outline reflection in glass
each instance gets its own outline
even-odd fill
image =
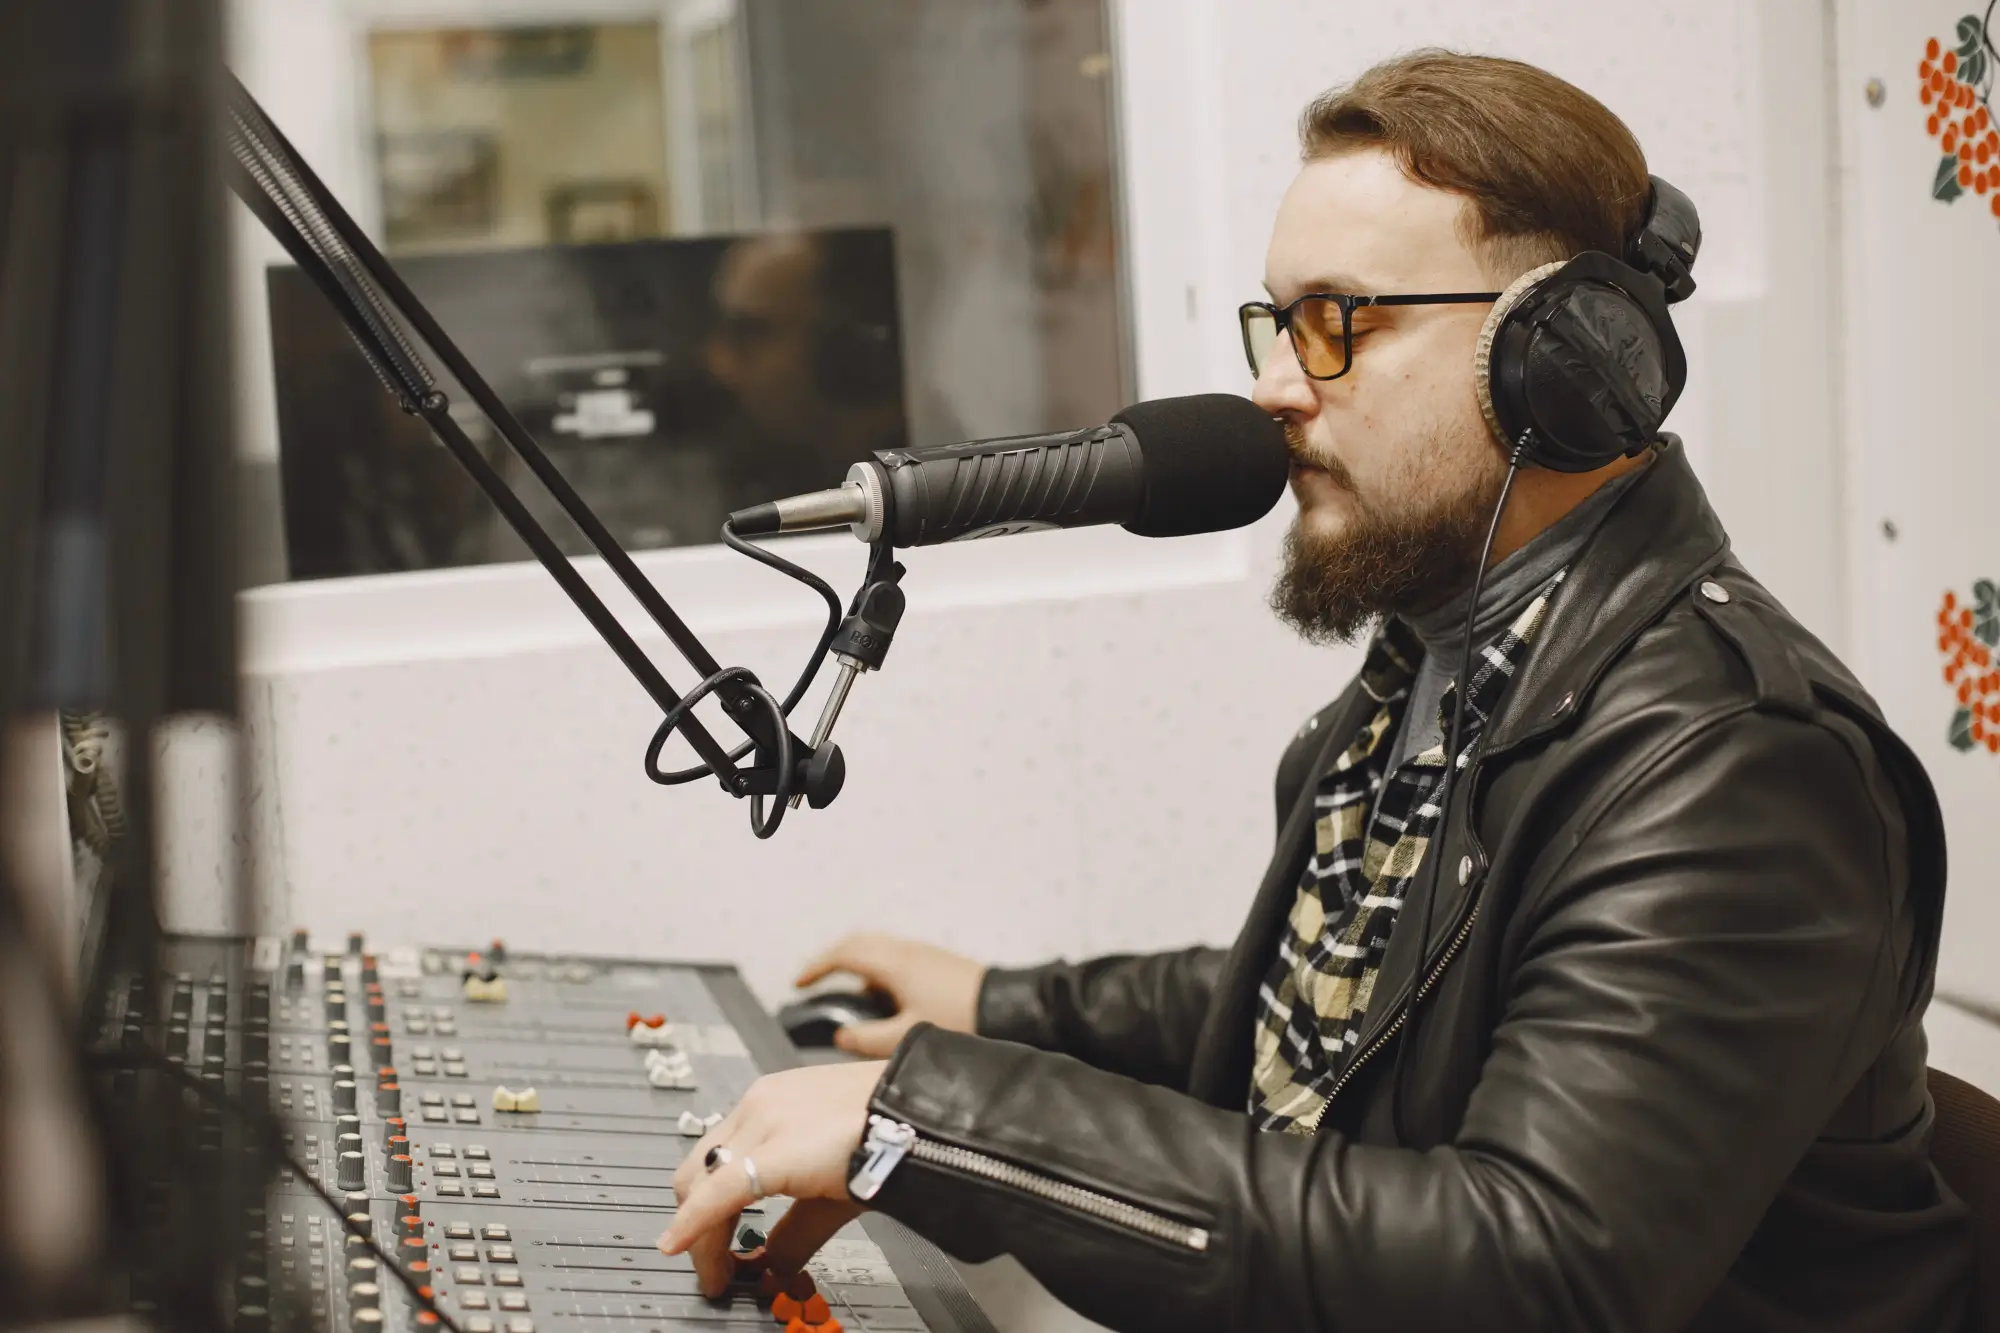
[[[367,37],[371,135],[385,248],[505,397],[551,446],[559,464],[633,547],[709,542],[728,508],[838,483],[849,461],[886,442],[928,443],[1066,428],[1102,420],[1128,399],[1105,0],[676,0],[647,21],[380,30]],[[429,567],[522,555],[440,449],[409,428],[295,279],[278,274],[271,285],[281,396],[281,444],[293,576]],[[521,493],[545,512],[538,486]]]

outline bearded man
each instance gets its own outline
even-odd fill
[[[1234,946],[1000,970],[904,940],[859,936],[833,948],[801,980],[846,970],[897,998],[895,1018],[844,1030],[841,1044],[871,1060],[766,1078],[683,1165],[668,1253],[691,1251],[707,1291],[728,1281],[734,1214],[765,1191],[800,1199],[770,1240],[774,1260],[793,1265],[865,1202],[973,1261],[1011,1252],[1061,1300],[1115,1330],[1948,1330],[1963,1326],[1972,1277],[1966,1218],[1929,1163],[1924,1031],[1944,894],[1941,820],[1925,775],[1848,671],[1737,563],[1676,439],[1650,435],[1629,451],[1541,466],[1550,442],[1504,436],[1485,374],[1499,347],[1488,319],[1558,263],[1594,253],[1685,279],[1695,238],[1662,260],[1650,220],[1661,200],[1636,141],[1602,104],[1543,70],[1429,51],[1387,63],[1307,109],[1303,166],[1280,207],[1267,257],[1268,297],[1242,311],[1257,400],[1288,429],[1299,513],[1274,607],[1315,641],[1372,634],[1359,678],[1301,728],[1279,765],[1275,853]],[[1586,318],[1610,358],[1644,368],[1640,339]]]

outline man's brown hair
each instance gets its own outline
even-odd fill
[[[1551,73],[1521,62],[1427,48],[1386,61],[1310,103],[1301,120],[1302,152],[1307,161],[1358,149],[1379,148],[1392,153],[1412,180],[1468,198],[1469,243],[1482,247],[1494,264],[1512,274],[1591,249],[1622,257],[1643,223],[1651,185],[1643,152],[1625,124],[1598,100]]]

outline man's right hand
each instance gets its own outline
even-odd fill
[[[868,987],[889,993],[899,1010],[889,1018],[841,1028],[835,1033],[835,1044],[843,1050],[870,1058],[886,1058],[913,1024],[925,1021],[954,1031],[974,1032],[979,991],[987,966],[965,957],[927,944],[882,934],[855,934],[844,939],[808,963],[794,982],[803,988],[835,972],[852,974]]]

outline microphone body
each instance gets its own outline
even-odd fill
[[[1117,523],[1140,535],[1171,536],[1243,526],[1271,510],[1284,490],[1290,455],[1276,421],[1243,398],[1213,394],[1135,404],[1103,425],[1075,431],[883,451],[853,466],[843,486],[752,507],[731,515],[732,530],[743,536],[849,526],[857,538],[902,548],[1040,530]]]

